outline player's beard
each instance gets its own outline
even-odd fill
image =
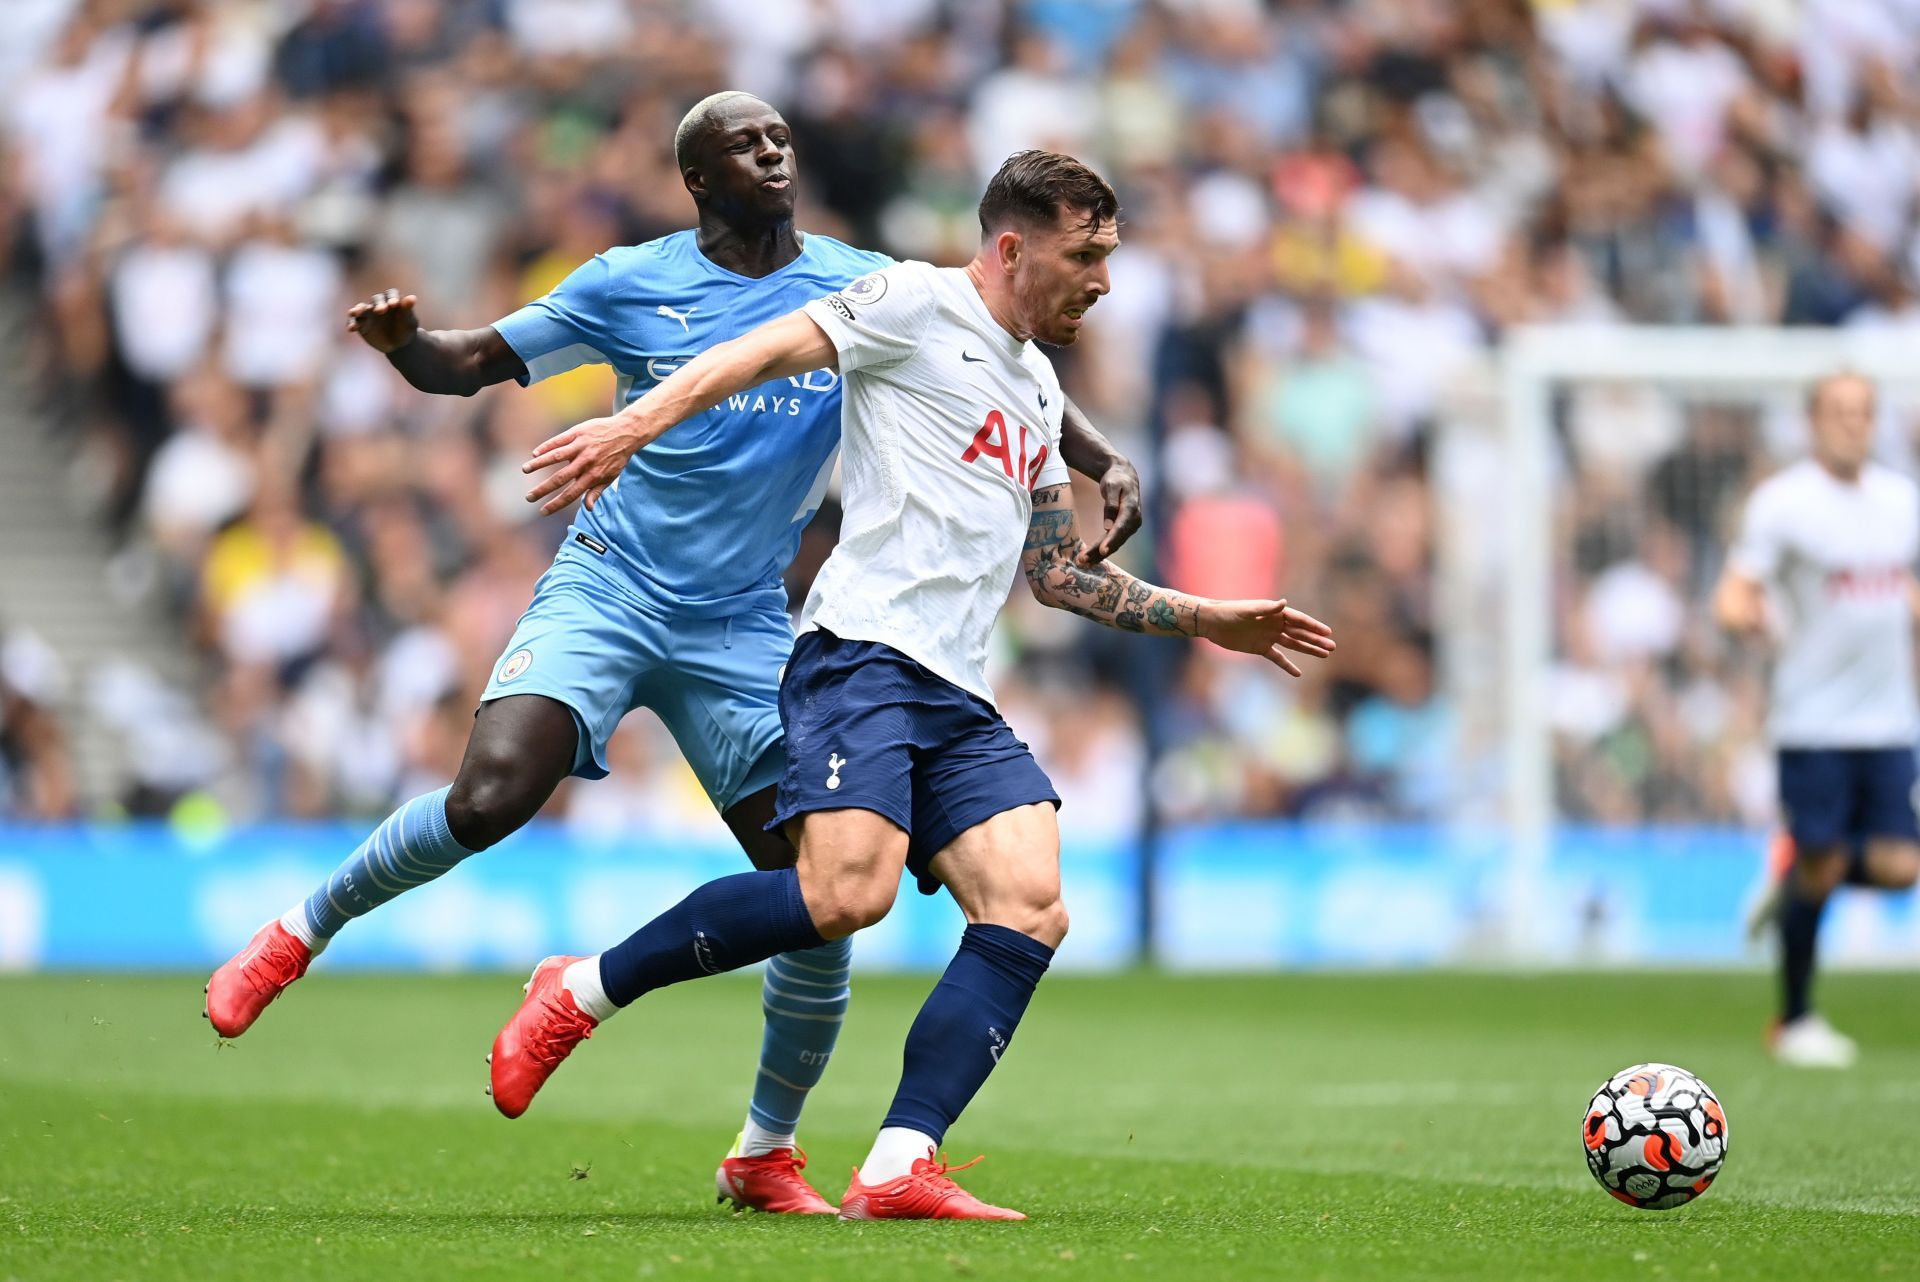
[[[1069,308],[1081,305],[1077,298],[1064,296],[1058,287],[1044,280],[1032,280],[1018,287],[1017,295],[1020,305],[1020,312],[1033,332],[1028,337],[1053,346],[1071,345],[1078,338],[1078,329],[1067,323],[1063,313]]]

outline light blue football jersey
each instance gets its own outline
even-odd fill
[[[633,457],[590,512],[580,507],[560,555],[596,561],[669,610],[697,617],[732,615],[786,600],[781,577],[797,550],[802,530],[822,501],[841,438],[841,387],[837,373],[819,371],[764,383],[680,424]],[[611,249],[575,270],[551,292],[495,323],[495,328],[526,364],[531,382],[589,363],[609,363],[618,375],[616,407],[631,403],[693,356],[893,262],[822,235],[806,234],[799,257],[780,270],[758,279],[735,274],[706,259],[690,229],[636,246]]]

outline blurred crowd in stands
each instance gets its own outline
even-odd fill
[[[605,410],[613,380],[603,368],[461,400],[420,396],[343,328],[347,304],[388,285],[418,294],[427,326],[472,327],[499,317],[605,246],[653,238],[691,222],[669,141],[685,106],[720,86],[752,89],[785,110],[800,148],[803,226],[899,255],[957,264],[974,250],[978,190],[1009,151],[1047,145],[1092,160],[1121,192],[1124,245],[1082,343],[1056,358],[1070,393],[1142,467],[1151,522],[1122,560],[1175,586],[1220,596],[1285,595],[1336,625],[1342,646],[1323,672],[1298,683],[1207,648],[1118,637],[1019,597],[1002,626],[999,691],[1067,798],[1069,834],[1131,833],[1151,803],[1165,816],[1436,816],[1457,810],[1475,772],[1436,666],[1434,439],[1451,416],[1484,414],[1489,350],[1510,325],[1566,322],[1905,326],[1920,338],[1915,197],[1920,184],[1920,4],[1910,0],[634,0],[6,0],[0,21],[0,236],[39,314],[37,368],[85,495],[120,543],[114,590],[164,602],[205,659],[205,685],[188,699],[125,670],[96,695],[123,726],[135,783],[121,803],[151,813],[208,793],[230,814],[376,814],[454,772],[477,690],[564,527],[524,504],[517,462],[553,428]],[[1706,692],[1725,656],[1701,640],[1693,603],[1717,564],[1717,508],[1621,531],[1604,486],[1682,475],[1681,498],[1750,483],[1754,454],[1720,468],[1714,451],[1744,430],[1730,410],[1687,415],[1569,504],[1592,515],[1558,624],[1565,661],[1554,680],[1585,712],[1557,714],[1569,811],[1609,819],[1742,814],[1745,765],[1686,738],[1757,730]],[[655,722],[639,715],[616,742],[613,779],[564,791],[555,809],[581,825],[710,828],[708,807]],[[1614,429],[1603,397],[1591,424],[1568,423],[1566,447],[1607,453]],[[794,570],[795,601],[834,534],[829,504]]]

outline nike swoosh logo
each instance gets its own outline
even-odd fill
[[[963,362],[986,363],[988,358],[974,356],[963,350],[962,357]]]

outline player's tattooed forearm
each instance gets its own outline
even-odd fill
[[[1146,583],[1105,561],[1087,568],[1077,563],[1085,544],[1073,534],[1073,510],[1060,506],[1066,487],[1051,487],[1034,493],[1035,507],[1024,549],[1027,554],[1026,573],[1041,600],[1094,621],[1126,631],[1198,635],[1197,606],[1191,599]]]
[[[1153,602],[1146,612],[1147,621],[1155,627],[1168,631],[1191,635],[1197,634],[1197,606],[1189,605],[1179,608],[1171,601],[1163,598]]]
[[[1034,511],[1023,550],[1030,551],[1060,548],[1068,539],[1073,523],[1073,513],[1068,509],[1055,509]]]
[[[1133,632],[1144,631],[1147,622],[1152,620],[1147,608],[1156,593],[1151,586],[1136,579],[1130,579],[1125,589],[1124,606],[1115,616],[1115,626]]]

